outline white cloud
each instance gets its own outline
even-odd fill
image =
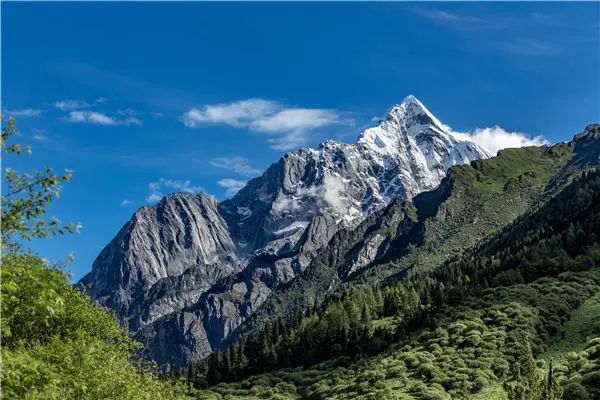
[[[338,111],[329,109],[291,108],[277,102],[255,98],[229,103],[223,103],[205,106],[201,109],[193,108],[187,111],[181,118],[186,127],[194,128],[204,124],[223,124],[240,128],[248,128],[256,132],[271,136],[268,141],[274,149],[287,150],[306,143],[310,130],[331,125],[353,124],[351,120],[342,118]]]
[[[64,119],[69,122],[78,123],[88,123],[113,126],[122,125],[128,126],[131,125],[142,125],[142,121],[135,117],[131,116],[121,119],[98,112],[94,111],[86,111],[78,110],[76,111],[70,111],[68,115]]]
[[[337,215],[346,216],[348,212],[348,201],[345,195],[347,187],[343,179],[338,175],[325,175],[321,184],[314,185],[307,187],[300,187],[292,197],[286,194],[280,193],[272,206],[272,210],[277,213],[284,213],[297,211],[306,205],[300,205],[298,200],[307,197],[312,198],[316,207],[320,209],[324,208],[328,208],[335,212]]]
[[[137,111],[134,110],[130,108],[125,108],[127,109],[118,109],[116,112],[116,114],[126,116],[134,117],[138,115]]]
[[[530,146],[539,146],[550,143],[542,136],[530,137],[523,133],[519,132],[509,132],[498,126],[493,127],[479,128],[467,133],[457,132],[452,131],[453,135],[462,140],[470,140],[482,147],[493,155],[496,155],[499,150],[506,148],[512,148]]]
[[[499,47],[502,51],[513,54],[525,56],[551,56],[559,54],[563,52],[563,48],[555,43],[547,42],[534,39],[518,39],[508,42],[500,43]]]
[[[473,23],[485,23],[486,21],[481,18],[463,14],[456,13],[434,8],[424,8],[416,7],[411,9],[415,13],[423,17],[431,20],[438,21],[444,23],[460,24]]]
[[[132,201],[128,199],[124,199],[121,201],[121,205],[123,206],[127,206],[133,203],[132,202]]]
[[[71,111],[66,119],[70,122],[87,122],[100,124],[107,125],[115,125],[116,121],[112,118],[98,112],[88,111]]]
[[[200,186],[193,186],[190,180],[173,180],[164,178],[160,178],[159,180],[151,182],[147,185],[150,191],[150,193],[145,200],[150,203],[159,201],[165,194],[165,192],[171,192],[176,191],[180,192],[195,193],[203,191],[203,188]]]
[[[147,202],[152,203],[160,201],[164,195],[163,193],[158,192],[154,192],[150,194],[146,199]]]
[[[227,103],[223,103],[212,105],[205,105],[202,109],[192,108],[183,115],[182,119],[185,125],[189,127],[196,127],[201,124],[210,123],[216,123],[225,124],[238,127],[244,127],[256,120],[271,114],[282,108],[279,103],[257,98]]]
[[[283,131],[288,131],[312,129],[334,124],[341,124],[343,122],[337,113],[331,110],[321,109],[291,108],[293,109],[285,109],[274,114],[256,120],[251,123],[250,127],[254,130],[267,133],[275,133]]]
[[[344,196],[344,194],[346,191],[346,186],[342,178],[338,176],[330,175],[326,175],[324,180],[323,191],[322,195],[325,202],[331,206],[335,210],[340,214],[344,214],[347,210],[347,201]]]
[[[44,141],[48,139],[48,138],[46,135],[47,131],[45,129],[39,128],[32,128],[31,130],[33,134],[32,137],[34,140],[39,141]]]
[[[37,117],[41,116],[44,111],[40,109],[26,108],[28,109],[9,110],[5,110],[5,113],[11,116],[15,117],[28,118]]]
[[[107,98],[103,97],[99,97],[94,101],[99,104],[105,103],[109,100]]]
[[[246,182],[240,180],[232,179],[226,178],[228,179],[222,179],[217,182],[218,185],[226,189],[226,193],[225,194],[226,197],[231,197],[233,196],[240,190],[245,186]]]
[[[226,169],[232,171],[241,175],[249,176],[253,176],[258,175],[262,170],[252,167],[247,159],[243,157],[236,156],[234,157],[223,157],[215,158],[210,161],[210,165],[214,166],[214,167]]]
[[[91,107],[91,105],[85,101],[83,100],[68,99],[66,100],[61,100],[54,103],[55,107],[63,111],[66,111],[82,109]]]

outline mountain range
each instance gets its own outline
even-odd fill
[[[395,105],[376,126],[363,131],[354,145],[327,141],[315,149],[303,149],[288,153],[230,199],[220,202],[205,194],[175,193],[165,196],[158,204],[140,208],[97,257],[89,274],[80,282],[94,299],[114,312],[143,344],[146,355],[168,371],[195,364],[240,338],[255,335],[273,318],[290,318],[320,305],[328,297],[346,289],[399,280],[411,270],[429,270],[472,247],[557,193],[565,183],[587,169],[599,164],[597,129],[592,125],[567,144],[501,150],[495,158],[474,143],[460,140],[412,95]]]
[[[226,348],[181,372],[197,390],[196,398],[360,399],[600,399],[600,268],[600,125],[591,125],[567,143],[503,150],[495,157],[452,168],[437,189],[415,196],[412,201],[395,201],[389,204],[389,217],[383,214],[352,234],[336,233],[322,257],[303,274],[268,299],[238,330]],[[347,262],[362,244],[378,233],[391,241],[384,257],[346,278]],[[315,307],[306,306],[305,298],[312,297]],[[390,225],[394,215],[404,222]]]
[[[459,139],[414,96],[409,96],[392,108],[379,123],[361,133],[356,143],[350,144],[328,141],[313,149],[301,149],[286,154],[258,177],[251,180],[231,199],[220,202],[205,194],[175,193],[165,196],[158,204],[140,208],[96,258],[91,272],[80,281],[92,297],[108,308],[148,346],[150,356],[166,370],[203,359],[225,343],[229,336],[273,294],[303,274],[317,259],[332,250],[326,245],[340,232],[353,235],[372,229],[373,224],[406,225],[402,203],[420,193],[438,187],[449,167],[491,156],[488,152],[474,143]],[[382,235],[374,234],[346,264],[345,278],[382,256],[390,244]]]

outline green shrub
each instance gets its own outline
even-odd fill
[[[148,366],[140,362],[132,363],[132,355],[140,346],[129,337],[128,332],[120,328],[112,315],[92,304],[89,298],[75,289],[69,282],[67,276],[58,269],[48,267],[40,258],[26,254],[5,256],[2,260],[2,318],[1,327],[3,339],[2,356],[2,395],[8,399],[170,399],[186,397],[184,387],[161,380]]]

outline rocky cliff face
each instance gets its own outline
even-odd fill
[[[181,307],[221,279],[240,269],[241,265],[225,222],[218,212],[216,200],[203,194],[177,193],[164,197],[156,206],[140,208],[115,237],[102,251],[92,266],[92,271],[79,282],[86,286],[89,294],[101,303],[114,310],[122,321],[135,330],[159,316]]]
[[[456,139],[439,120],[435,117],[413,96],[408,96],[404,101],[390,110],[385,118],[375,127],[365,130],[355,144],[346,144],[328,140],[315,149],[302,149],[287,154],[269,168],[262,176],[251,181],[232,199],[221,203],[219,210],[229,225],[231,234],[240,254],[247,255],[266,247],[275,251],[290,244],[280,239],[296,234],[304,230],[314,215],[329,215],[343,227],[355,226],[373,211],[383,208],[392,199],[397,197],[410,198],[419,193],[437,187],[450,166],[469,162],[489,155],[486,151],[473,143]]]
[[[320,253],[343,252],[326,246],[339,229],[350,232],[369,223],[368,217],[384,208],[395,198],[409,199],[421,192],[437,186],[450,166],[469,162],[490,155],[473,143],[458,140],[412,95],[391,110],[378,125],[363,132],[355,145],[328,141],[313,149],[302,149],[285,155],[261,176],[252,180],[234,197],[219,204],[208,196],[179,193],[167,196],[157,205],[140,209],[101,253],[82,283],[88,285],[90,294],[112,310],[149,345],[150,355],[166,369],[203,358],[222,344],[232,332],[258,308],[273,291],[292,281],[310,266],[317,268],[323,257]],[[387,236],[370,232],[359,248],[345,249],[342,276],[348,276],[367,265],[385,251]]]

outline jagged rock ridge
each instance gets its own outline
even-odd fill
[[[178,193],[167,196],[156,206],[141,208],[99,255],[90,273],[81,281],[89,287],[89,293],[101,303],[116,311],[118,317],[149,345],[150,355],[166,369],[203,358],[215,349],[279,287],[290,282],[307,268],[319,252],[340,229],[355,229],[373,213],[384,208],[395,198],[408,199],[439,184],[449,167],[489,156],[487,152],[474,143],[458,139],[412,95],[397,104],[378,125],[364,131],[354,145],[327,140],[315,149],[303,149],[288,153],[266,170],[264,174],[252,180],[231,199],[220,203],[205,195]],[[362,251],[354,255],[346,269],[349,274],[372,261],[386,244],[384,236],[373,235]]]

